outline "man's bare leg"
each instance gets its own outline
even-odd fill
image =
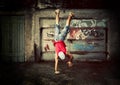
[[[60,19],[59,18],[60,10],[58,8],[56,11],[55,9],[56,19],[56,24],[59,24]]]
[[[55,69],[54,67],[55,71],[55,74],[59,74],[61,72],[59,71],[58,70],[58,56],[56,52],[55,55]],[[56,24],[59,24],[59,18],[60,10],[58,8],[56,11],[55,9],[56,19]]]
[[[72,12],[70,12],[66,22],[66,26],[70,26],[70,24],[71,20],[74,15]],[[67,52],[67,54],[69,58],[68,62],[67,63],[69,67],[73,66],[73,65],[72,61],[73,57],[70,53]]]
[[[68,51],[67,53],[67,57],[68,55],[69,60],[67,61],[68,67],[72,67],[73,65],[72,60],[73,62],[73,58],[72,53],[71,55]]]
[[[72,12],[70,12],[67,19],[66,24],[66,26],[70,26],[70,24],[71,20],[74,15]]]
[[[59,74],[61,72],[59,71],[58,70],[58,56],[56,52],[55,54],[55,74]]]

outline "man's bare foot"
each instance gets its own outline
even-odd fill
[[[55,14],[60,14],[60,9],[56,9],[55,12]]]
[[[61,72],[59,71],[55,71],[55,74],[59,74]]]
[[[73,12],[69,12],[69,16],[74,17],[74,13]]]
[[[73,65],[73,63],[69,61],[68,62],[67,61],[68,67],[72,67]]]

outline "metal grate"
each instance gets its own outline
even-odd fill
[[[8,61],[19,62],[23,62],[24,60],[24,16],[1,16],[0,19],[1,17],[0,21],[1,37],[2,41],[1,44],[1,48],[0,55],[1,55],[3,60]]]

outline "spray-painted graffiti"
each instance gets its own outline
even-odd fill
[[[69,35],[68,39],[78,39],[76,40],[83,39],[81,40],[91,37],[95,38],[104,37],[104,30],[101,31],[101,29],[90,28],[92,29],[86,28],[83,29],[79,28],[71,28],[69,34],[67,35]],[[48,31],[50,32],[46,32],[46,37],[49,38],[54,38],[54,31]]]
[[[83,29],[77,28],[72,28],[70,31],[69,35],[68,33],[68,38],[66,39],[77,39],[75,40],[82,39],[83,40],[84,39],[92,37],[93,38],[97,38],[104,37],[104,30],[92,28],[92,29],[87,28]]]
[[[47,32],[47,37],[54,37],[54,31],[49,31],[51,32]]]
[[[71,25],[73,27],[106,27],[107,26],[106,23],[107,20],[105,19],[100,20],[92,19],[83,19],[81,20],[72,20]]]
[[[86,36],[85,36],[83,32],[82,33],[81,29],[71,29],[69,34],[69,38],[67,39],[78,39],[76,40],[81,39],[86,39],[88,37]]]
[[[50,50],[49,45],[47,43],[44,47],[44,49],[47,53],[48,50]]]
[[[86,36],[101,37],[105,36],[104,35],[104,33],[103,32],[98,30],[98,29],[93,28],[91,29],[81,29],[83,34]]]
[[[92,37],[93,38],[98,38],[106,36],[104,35],[104,31],[101,31],[101,28],[103,28],[107,27],[107,19],[95,20],[97,19],[73,19],[71,23],[71,24],[70,28],[71,26],[70,33],[67,35],[69,36],[68,39],[78,39],[76,40],[83,39],[81,40]],[[51,39],[52,38],[53,40],[54,36],[54,29],[49,29],[51,28],[47,29],[43,32],[43,35],[45,35],[45,39]],[[100,29],[100,30],[95,28],[99,27]],[[78,28],[79,28],[79,30],[77,29]],[[80,28],[85,28],[83,29]],[[75,27],[76,29],[74,29]]]
[[[72,21],[71,25],[70,30],[67,36],[67,39],[71,39],[73,41],[71,42],[68,40],[66,40],[67,44],[66,42],[67,45],[71,45],[70,47],[68,46],[68,49],[71,51],[104,51],[105,47],[105,42],[104,44],[106,37],[106,21],[105,19],[101,20],[90,19],[86,20],[88,19],[84,19],[80,20],[72,20]],[[43,29],[42,32],[42,51],[48,53],[46,52],[51,52],[55,50],[54,47],[53,42],[52,44],[52,40],[54,40],[54,28],[50,27],[49,29]]]

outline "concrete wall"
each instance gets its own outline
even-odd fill
[[[25,61],[39,61],[43,59],[46,60],[53,60],[54,58],[54,52],[49,52],[42,55],[42,53],[41,53],[44,48],[45,42],[42,41],[42,32],[41,28],[44,27],[54,27],[54,18],[55,20],[54,14],[55,16],[54,11],[56,9],[46,9],[42,10],[34,11],[36,10],[20,12],[10,12],[12,13],[6,12],[0,12],[1,15],[9,15],[7,16],[15,15],[19,16],[20,15],[25,16],[25,27],[24,32],[25,32],[24,36],[25,40],[24,39],[25,51]],[[75,19],[86,19],[103,20],[107,20],[107,24],[105,21],[105,27],[107,27],[108,39],[107,45],[108,57],[107,55],[106,59],[114,60],[118,60],[120,59],[119,54],[120,40],[119,35],[120,37],[119,24],[120,24],[119,21],[120,20],[119,13],[114,11],[103,10],[87,9],[65,9],[61,11],[60,19],[61,17],[62,19],[60,24],[63,25],[65,24],[65,21],[68,15],[69,11],[71,11],[75,13]],[[50,41],[52,50],[54,50],[54,48],[51,42]],[[79,55],[82,56],[86,59],[89,57],[82,55]],[[78,55],[78,57],[75,58],[78,60],[80,60]],[[48,57],[48,53],[50,57],[51,56],[53,57],[49,58]],[[70,47],[70,43],[66,43],[69,44]],[[95,54],[98,55],[100,54]]]
[[[28,12],[26,12],[25,15],[25,61],[34,61],[34,42],[33,37],[34,37],[33,33],[32,24],[32,14]]]
[[[110,13],[105,10],[101,10],[89,9],[67,9],[65,10],[61,10],[61,13],[60,18],[64,18],[62,19],[60,24],[63,25],[65,24],[65,20],[63,19],[66,19],[68,15],[69,12],[71,11],[75,13],[75,19],[89,19],[102,20],[106,20],[106,24],[104,25],[109,29],[107,30],[108,34],[108,39],[107,46],[109,47],[105,47],[109,49],[107,50],[109,55],[105,58],[108,59],[109,59],[113,56],[110,54],[114,54],[115,50],[114,47],[115,46],[111,46],[111,44],[112,43],[116,42],[117,44],[117,40],[112,41],[111,43],[111,39],[110,36],[114,36],[111,34],[113,34],[112,31],[112,30],[114,26],[112,28],[112,23],[115,21],[111,22],[113,20],[109,17],[113,17]],[[37,59],[52,60],[54,59],[54,52],[47,54],[43,54],[45,55],[41,56],[42,54],[41,52],[43,48],[43,46],[45,43],[45,41],[43,45],[42,42],[44,42],[40,39],[43,37],[41,34],[42,33],[41,28],[44,27],[54,27],[54,20],[55,18],[54,9],[44,9],[46,10],[35,11],[33,15],[33,26],[32,24],[34,32],[33,35],[34,33],[34,43],[36,46],[36,51]],[[80,59],[79,55],[77,58],[76,56],[76,59],[81,60],[83,58],[86,60],[88,57],[86,56],[85,58],[84,55],[82,55],[80,56],[84,56]],[[116,37],[116,40],[118,37],[118,36],[115,32],[116,36],[115,34],[114,37]],[[114,50],[111,50],[110,48],[114,49]],[[98,55],[100,54],[96,54],[94,55]],[[54,49],[55,48],[51,47],[52,48]],[[50,57],[47,56],[52,56]],[[50,45],[52,46],[52,44]],[[102,56],[101,54],[100,56]]]
[[[119,51],[120,43],[120,37],[119,39],[120,35],[120,29],[119,31],[120,25],[120,21],[119,23],[120,19],[119,13],[120,15],[120,13],[114,10],[115,11],[110,11],[108,12],[110,16],[109,17],[109,21],[108,26],[109,28],[108,41],[109,55],[111,60],[115,60],[116,62],[116,59],[119,63],[120,57],[119,58],[120,49]]]

